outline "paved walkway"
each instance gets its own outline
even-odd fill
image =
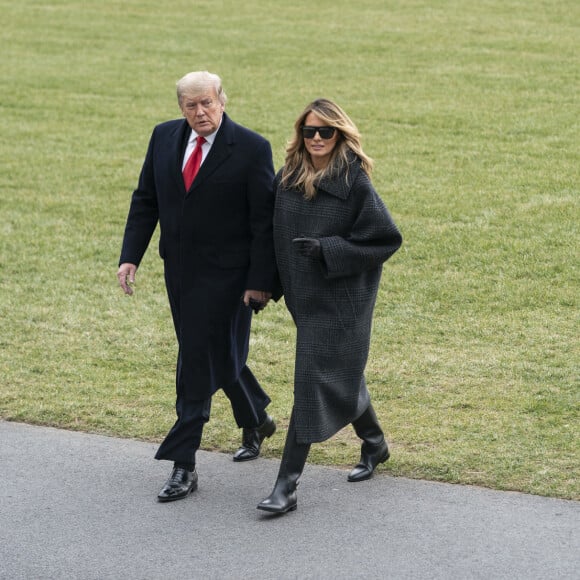
[[[185,500],[161,505],[154,498],[169,471],[169,464],[152,460],[156,446],[152,444],[0,421],[0,579],[39,579],[96,580],[119,579],[375,579],[580,579],[580,503],[477,488],[395,478],[379,474],[369,481],[357,484],[346,483],[346,471],[307,465],[301,482],[298,510],[280,518],[256,510],[255,505],[271,491],[279,461],[262,459],[237,465],[228,455],[200,452],[198,456],[199,490]]]

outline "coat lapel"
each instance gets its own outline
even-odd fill
[[[189,137],[191,133],[191,128],[184,118],[181,123],[177,124],[175,128],[169,136],[167,143],[167,153],[169,162],[173,164],[173,175],[178,186],[185,196],[185,187],[182,174],[182,168],[183,158]]]

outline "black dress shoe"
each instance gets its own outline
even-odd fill
[[[253,460],[259,456],[261,445],[265,438],[272,436],[276,430],[276,425],[272,417],[268,415],[264,423],[256,428],[244,428],[242,438],[242,446],[234,453],[233,460],[237,462]]]
[[[190,471],[181,467],[174,467],[171,475],[158,495],[157,498],[159,502],[168,502],[178,500],[184,498],[197,489],[198,485],[198,476],[196,470]]]
[[[371,446],[364,442],[361,449],[361,460],[350,473],[347,478],[349,482],[357,482],[369,479],[372,475],[377,465],[386,461],[387,461],[390,455],[386,441],[383,440],[381,444],[375,447]]]

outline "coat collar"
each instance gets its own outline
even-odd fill
[[[329,194],[344,200],[347,199],[358,174],[361,169],[361,163],[359,158],[353,153],[349,151],[348,156],[349,163],[347,175],[341,174],[333,176],[323,177],[317,185],[317,189],[322,190]]]

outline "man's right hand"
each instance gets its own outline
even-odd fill
[[[124,292],[128,295],[133,295],[133,288],[131,287],[135,282],[135,275],[137,270],[137,266],[133,264],[128,263],[121,264],[117,273],[117,277],[120,285]]]

